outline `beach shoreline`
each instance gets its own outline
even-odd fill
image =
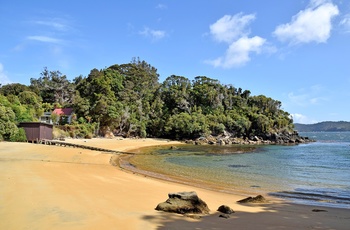
[[[245,196],[247,195],[252,196],[260,195],[262,194],[267,197],[268,196],[270,200],[279,200],[278,198],[270,196],[266,192],[262,193],[257,191],[251,191],[253,190],[248,191],[244,189],[238,188],[230,189],[225,186],[227,185],[222,185],[211,182],[193,178],[188,178],[181,176],[175,176],[174,174],[163,172],[165,173],[154,172],[153,168],[149,170],[142,167],[138,164],[135,165],[132,159],[136,155],[122,154],[110,161],[115,166],[121,169],[131,173],[153,178],[158,180],[171,182],[186,185],[190,185],[194,187],[219,192],[236,195]]]
[[[293,204],[274,200],[266,204],[246,205],[237,204],[236,201],[246,197],[240,195],[223,193],[193,186],[157,179],[127,171],[109,164],[113,154],[75,148],[18,143],[0,142],[0,151],[0,214],[2,218],[0,229],[94,229],[98,228],[113,229],[229,229],[233,226],[238,229],[347,229],[350,224],[350,209],[317,207]],[[168,192],[180,192],[182,191],[196,191],[199,197],[205,201],[211,210],[210,214],[196,220],[176,214],[160,212],[154,210],[157,204],[166,200]],[[150,139],[119,139],[95,139],[85,140],[73,139],[65,141],[120,151],[132,151],[145,146],[173,145],[181,143],[166,140]],[[229,206],[237,212],[228,219],[218,218],[219,214],[216,210],[222,203]],[[313,208],[323,210],[325,212],[312,212]]]

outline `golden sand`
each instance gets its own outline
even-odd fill
[[[0,229],[121,229],[292,229],[349,229],[350,223],[350,209],[323,208],[299,205],[273,200],[269,204],[251,205],[242,205],[235,202],[243,196],[217,192],[191,186],[151,178],[125,171],[110,164],[112,154],[75,148],[31,144],[27,143],[16,143],[0,142]],[[157,204],[166,200],[168,192],[179,192],[181,191],[196,191],[199,197],[205,201],[211,210],[210,215],[204,216],[198,221],[181,215],[161,212],[154,210]],[[121,151],[128,151],[142,147],[175,144],[179,143],[153,139],[115,139],[66,140],[70,142]],[[219,218],[219,213],[215,210],[222,204],[228,205],[236,212],[228,219]],[[316,208],[328,211],[326,212],[311,212]]]

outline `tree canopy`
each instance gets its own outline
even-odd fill
[[[71,81],[59,71],[51,71],[45,68],[38,79],[31,78],[29,87],[16,83],[5,85],[0,87],[0,134],[3,139],[7,139],[12,135],[10,130],[15,128],[14,124],[23,121],[36,121],[44,111],[49,111],[56,107],[73,107],[76,115],[74,122],[82,124],[98,124],[101,131],[108,129],[117,135],[146,137],[191,138],[207,135],[218,135],[226,132],[238,137],[262,136],[275,132],[289,132],[293,130],[293,123],[289,113],[281,109],[281,102],[262,95],[252,96],[250,91],[228,85],[221,84],[218,80],[203,76],[198,76],[191,80],[183,76],[171,75],[162,82],[159,82],[159,75],[156,68],[135,57],[130,63],[122,64],[116,64],[104,69],[92,69],[86,77],[81,75]]]

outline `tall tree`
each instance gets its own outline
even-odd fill
[[[175,113],[184,112],[190,113],[193,102],[192,103],[191,94],[192,86],[190,80],[182,76],[172,75],[166,79],[163,83],[161,87],[162,100],[163,100],[166,106],[169,113],[171,114]]]
[[[93,68],[87,78],[81,79],[76,87],[77,91],[74,99],[75,107],[77,114],[86,118],[90,115],[93,122],[99,122],[103,126],[114,128],[113,126],[117,126],[117,122],[120,116],[122,107],[120,102],[117,100],[116,96],[123,87],[122,82],[123,77],[117,72],[111,69],[99,70]]]
[[[218,80],[212,79],[205,76],[197,76],[193,82],[193,88],[192,92],[194,101],[196,105],[202,107],[204,114],[206,114],[210,113],[215,109],[218,107],[222,106],[223,102],[222,87]]]
[[[119,65],[113,65],[108,68],[116,71],[123,76],[123,90],[119,92],[118,97],[121,102],[123,106],[124,110],[131,114],[129,117],[127,127],[132,127],[133,132],[137,135],[143,136],[147,135],[146,133],[147,127],[147,123],[149,119],[149,115],[151,111],[151,106],[155,98],[155,94],[159,87],[157,69],[146,62],[142,61],[138,58],[134,58],[131,63]]]
[[[20,94],[20,93],[24,91],[28,91],[30,90],[28,86],[18,83],[14,83],[10,84],[4,85],[0,87],[0,94],[3,94],[5,96],[12,95],[16,95],[16,96]]]
[[[57,103],[63,106],[71,103],[73,98],[74,90],[74,85],[67,79],[66,75],[62,75],[61,71],[50,71],[45,67],[41,74],[42,75],[38,79],[30,78],[31,85],[30,86],[33,90],[35,92],[41,96],[44,102],[51,103]]]

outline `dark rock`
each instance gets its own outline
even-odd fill
[[[209,140],[208,143],[208,144],[213,145],[216,143],[214,142]]]
[[[319,209],[313,209],[312,212],[329,212],[327,210]]]
[[[229,206],[225,205],[221,205],[218,209],[217,211],[218,211],[225,214],[230,214],[235,213],[234,210],[232,210]]]
[[[196,192],[180,192],[176,193],[169,193],[168,195],[169,199],[162,203],[159,203],[155,209],[159,211],[171,212],[175,213],[184,214],[190,213],[195,214],[208,214],[210,210],[205,202],[199,198]]]
[[[250,197],[237,201],[239,203],[266,203],[267,201],[263,196],[259,195],[255,197]]]
[[[204,143],[197,141],[195,141],[195,145],[202,145]]]

